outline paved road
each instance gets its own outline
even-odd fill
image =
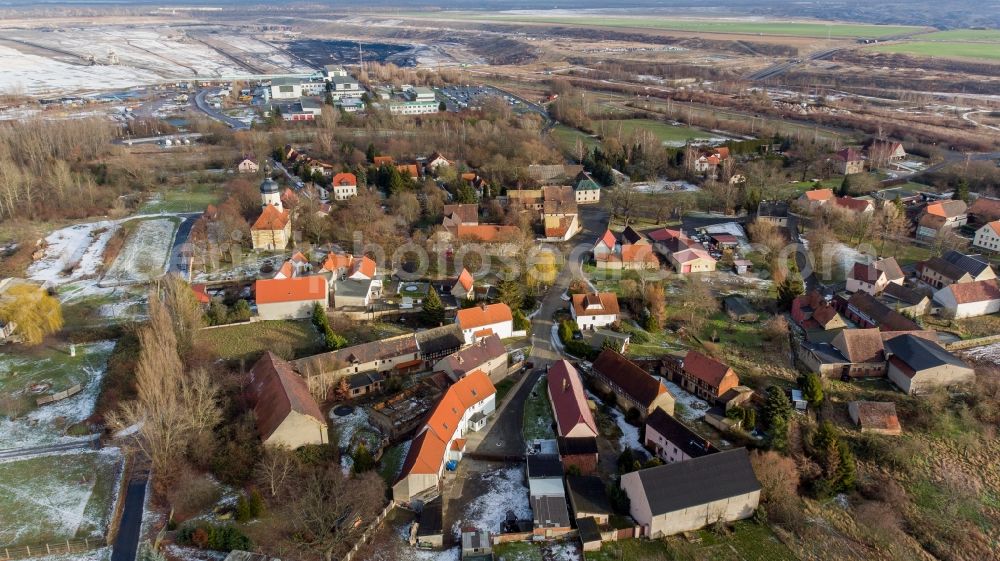
[[[178,227],[175,236],[168,268],[168,273],[175,273],[186,276],[188,272],[187,267],[187,261],[182,250],[187,241],[194,224],[201,215],[201,213],[190,213],[179,215],[183,220]]]
[[[237,130],[244,130],[249,128],[246,124],[217,110],[206,101],[206,97],[211,91],[207,89],[202,89],[193,98],[195,107],[206,114],[213,119],[221,122]]]
[[[144,508],[146,487],[148,480],[148,472],[139,472],[128,484],[125,499],[125,504],[117,536],[112,551],[111,561],[135,561],[139,541]]]
[[[99,448],[99,437],[95,435],[91,437],[68,443],[42,446],[28,447],[0,450],[0,459],[24,458],[49,454],[80,449],[95,448]]]

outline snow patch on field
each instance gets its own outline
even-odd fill
[[[142,221],[129,236],[124,246],[102,281],[102,285],[116,285],[146,282],[161,275],[165,272],[177,225],[174,219],[163,218]]]
[[[337,444],[341,452],[341,466],[345,474],[349,474],[353,466],[353,462],[351,446],[357,434],[363,437],[368,446],[369,451],[373,453],[378,445],[378,441],[381,436],[370,422],[367,411],[357,406],[352,413],[344,416],[336,416],[332,408],[329,415],[333,426],[337,432]]]
[[[1000,342],[969,349],[963,353],[970,359],[977,361],[991,362],[995,364],[1000,364]]]
[[[525,477],[523,467],[510,467],[481,474],[480,476],[488,486],[487,490],[466,506],[463,519],[457,522],[453,530],[457,536],[460,527],[471,526],[494,533],[500,533],[502,524],[506,519],[506,510],[512,510],[518,520],[531,520],[532,514],[529,503],[529,491],[523,482]]]
[[[69,398],[50,404],[42,406],[15,420],[7,418],[0,420],[0,449],[4,449],[73,442],[86,437],[76,437],[65,435],[57,425],[68,426],[82,421],[92,414],[100,391],[101,383],[107,368],[107,360],[115,346],[115,341],[105,341],[92,344],[78,346],[76,351],[94,355],[98,359],[90,364],[80,367],[87,373],[87,380],[81,392]]]
[[[674,398],[677,405],[684,406],[677,408],[676,415],[688,421],[695,421],[704,417],[710,405],[705,401],[696,397],[673,383],[660,378],[660,379],[667,387],[669,391]]]
[[[43,257],[28,267],[28,275],[30,279],[58,284],[63,284],[97,275],[102,262],[102,256],[109,240],[121,224],[114,221],[99,221],[66,227],[51,233],[45,240],[47,246]]]

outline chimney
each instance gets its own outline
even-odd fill
[[[486,302],[481,302],[480,304],[480,308],[484,311],[486,310],[487,306]]]
[[[567,378],[563,378],[562,383],[563,390],[564,392],[569,390],[569,385],[568,380]]]

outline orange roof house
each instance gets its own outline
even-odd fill
[[[520,234],[520,230],[517,226],[511,225],[484,224],[474,225],[468,225],[460,224],[455,227],[455,234],[458,238],[490,243],[493,242],[500,242],[513,239]]]
[[[400,174],[407,175],[413,179],[419,179],[419,167],[415,164],[397,164],[396,167]]]
[[[459,310],[456,315],[456,321],[463,333],[467,344],[471,344],[479,338],[493,334],[497,334],[501,339],[510,338],[513,334],[513,318],[511,310],[506,304],[500,303],[488,305],[484,303],[475,307]]]
[[[346,172],[336,173],[333,178],[331,182],[332,185],[347,186],[357,186],[357,178],[355,174]]]
[[[308,301],[325,301],[328,294],[328,284],[325,278],[320,275],[288,278],[284,279],[263,279],[255,281],[255,298],[258,305]]]
[[[364,255],[362,258],[353,260],[352,271],[349,278],[361,280],[372,280],[376,275],[377,269],[376,262],[372,259]]]
[[[388,165],[392,165],[394,163],[394,159],[390,156],[375,156],[372,163],[376,166]]]
[[[728,366],[697,351],[689,350],[683,361],[683,372],[684,376],[682,387],[688,391],[700,397],[713,401],[729,390],[739,385],[739,379],[735,372]]]
[[[482,429],[485,425],[486,418],[495,408],[495,388],[485,373],[477,369],[448,388],[433,409],[412,443],[403,464],[400,477],[393,486],[393,499],[400,502],[407,502],[419,495],[437,488],[440,476],[448,461],[461,461],[468,432]]]

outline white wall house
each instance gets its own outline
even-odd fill
[[[573,294],[570,309],[571,315],[581,330],[591,330],[613,324],[618,319],[619,307],[616,295],[612,293]]]
[[[985,224],[976,231],[973,241],[973,246],[995,253],[1000,251],[1000,220]]]
[[[996,279],[952,284],[937,291],[934,295],[934,299],[942,308],[941,314],[946,317],[957,319],[986,315],[1000,312],[1000,288]]]
[[[466,344],[471,344],[482,338],[495,334],[502,339],[513,337],[513,319],[511,310],[505,303],[489,304],[483,304],[470,308],[459,310],[456,315],[456,322],[462,331]]]
[[[310,317],[316,303],[324,309],[328,308],[329,289],[327,279],[320,275],[302,277],[256,280],[255,285],[255,298],[259,317],[264,320],[298,319]]]

